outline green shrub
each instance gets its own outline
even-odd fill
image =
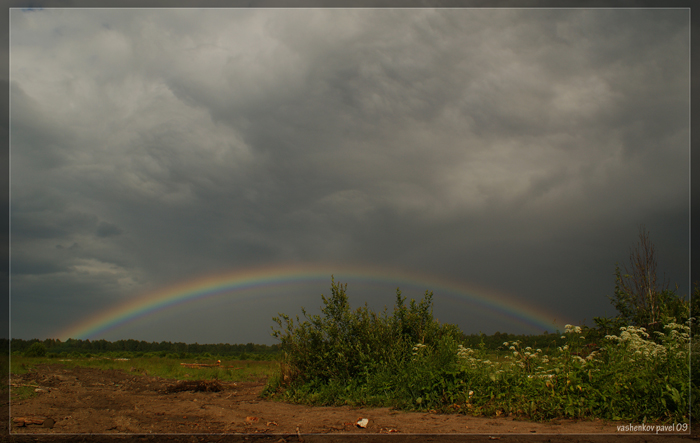
[[[428,292],[420,303],[413,301],[406,307],[399,290],[393,316],[378,315],[365,307],[352,311],[347,300],[346,287],[332,281],[330,298],[323,297],[322,315],[309,316],[295,321],[283,314],[273,320],[283,329],[273,331],[273,335],[281,340],[284,357],[278,373],[270,378],[263,394],[301,403],[328,405],[380,406],[419,410],[455,411],[475,415],[513,415],[537,420],[592,417],[640,422],[688,423],[690,408],[697,409],[699,393],[697,372],[688,380],[690,326],[667,319],[656,332],[633,326],[623,326],[614,331],[611,324],[600,324],[598,329],[567,325],[564,333],[552,340],[553,346],[531,347],[517,340],[503,342],[498,351],[488,350],[483,340],[478,349],[467,348],[458,342],[461,333],[455,326],[439,324],[432,316],[432,294]],[[698,351],[691,358],[698,361]],[[591,346],[592,337],[598,345]]]
[[[35,342],[24,352],[24,356],[29,357],[43,357],[47,354],[47,350],[44,344],[40,342]]]
[[[432,292],[427,291],[419,304],[412,299],[408,307],[398,288],[393,316],[388,316],[386,309],[380,316],[366,306],[351,311],[346,292],[347,285],[336,284],[332,277],[330,298],[323,297],[322,314],[309,316],[303,308],[304,322],[297,316],[295,321],[285,314],[273,319],[282,329],[273,331],[273,336],[280,339],[284,353],[280,376],[272,378],[266,390],[268,394],[288,388],[287,396],[302,401],[313,401],[329,404],[358,403],[367,404],[368,398],[383,397],[390,391],[406,398],[420,397],[422,391],[411,387],[418,381],[426,380],[430,382],[456,366],[457,337],[461,337],[461,331],[454,325],[441,325],[432,317]],[[412,351],[418,344],[425,349],[419,356]]]

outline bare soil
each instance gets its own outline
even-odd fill
[[[38,367],[23,375],[12,375],[12,385],[37,385],[38,395],[30,399],[11,401],[8,441],[41,441],[45,439],[64,441],[185,441],[190,442],[245,441],[295,442],[300,441],[457,441],[541,441],[548,442],[571,441],[583,442],[626,441],[664,441],[695,440],[694,435],[656,435],[646,432],[628,433],[616,431],[619,424],[630,424],[597,420],[558,420],[540,423],[504,417],[476,417],[460,414],[443,414],[399,411],[386,408],[316,407],[264,400],[259,397],[266,380],[254,380],[236,383],[202,382],[180,382],[132,372],[77,367],[69,369],[57,364]],[[368,419],[365,429],[356,425],[359,419]]]

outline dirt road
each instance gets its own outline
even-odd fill
[[[454,414],[439,414],[395,411],[388,408],[313,407],[261,400],[258,396],[264,385],[264,380],[236,383],[185,383],[134,373],[78,367],[67,369],[60,365],[40,366],[11,380],[14,385],[37,386],[38,396],[27,400],[13,401],[10,406],[10,436],[15,441],[34,441],[34,437],[56,441],[176,441],[199,442],[236,441],[304,442],[325,441],[421,441],[538,441],[553,442],[576,441],[581,442],[628,441],[690,441],[691,436],[656,435],[646,432],[617,432],[617,422],[560,420],[544,423],[536,423],[504,417],[483,418]],[[368,419],[365,429],[357,425],[358,419]]]

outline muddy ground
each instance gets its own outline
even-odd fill
[[[621,441],[684,441],[697,440],[695,435],[658,435],[642,432],[618,432],[617,427],[621,423],[598,420],[558,420],[542,423],[517,420],[510,417],[473,417],[460,414],[441,414],[398,411],[386,408],[313,407],[263,400],[258,397],[266,381],[258,380],[236,383],[198,382],[179,382],[132,372],[77,367],[69,369],[59,365],[37,367],[26,374],[12,376],[11,383],[16,386],[32,386],[39,395],[29,399],[12,401],[9,407],[10,425],[8,441],[179,441],[194,442],[243,441],[285,442],[346,441],[497,441],[590,442]],[[359,419],[368,419],[365,429],[356,425]]]

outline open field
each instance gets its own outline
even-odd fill
[[[236,368],[188,368],[164,359],[159,363],[150,359],[117,360],[109,362],[96,359],[84,359],[62,362],[46,359],[13,358],[12,367],[19,369],[11,377],[11,434],[20,439],[23,435],[98,434],[113,435],[137,434],[263,434],[277,437],[273,441],[306,438],[312,434],[362,434],[391,437],[395,434],[485,434],[489,435],[532,434],[619,434],[640,436],[641,432],[618,432],[617,426],[630,424],[599,420],[556,420],[540,423],[505,417],[474,417],[461,414],[440,414],[429,412],[404,412],[386,408],[318,407],[264,400],[260,396],[268,374],[277,369],[275,362],[221,362],[221,366],[232,366]],[[145,370],[177,373],[177,377],[165,378]],[[355,424],[360,417],[369,419],[366,429]],[[205,373],[215,370],[220,377],[205,377]],[[647,440],[654,431],[644,433]]]

